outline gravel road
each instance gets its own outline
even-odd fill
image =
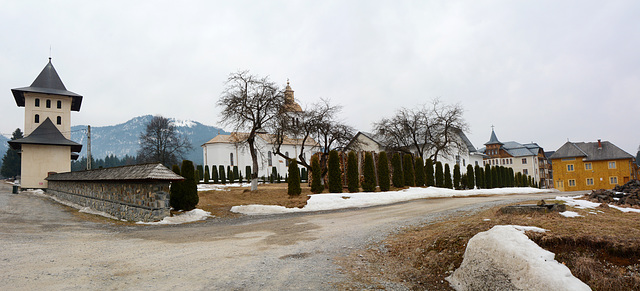
[[[404,227],[471,212],[497,205],[518,201],[554,197],[556,194],[517,195],[481,197],[427,199],[379,207],[314,213],[261,216],[222,220],[209,218],[206,222],[171,226],[124,226],[82,221],[67,208],[47,198],[30,194],[10,194],[10,188],[3,183],[0,187],[0,290],[174,290],[179,289],[212,290],[324,290],[336,289],[333,284],[346,278],[340,274],[334,259],[382,239]]]

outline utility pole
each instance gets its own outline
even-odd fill
[[[92,161],[91,154],[91,132],[90,125],[88,125],[87,138],[87,170],[91,170],[92,165],[91,164],[91,159]]]

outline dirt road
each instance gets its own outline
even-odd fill
[[[403,227],[470,212],[496,205],[518,201],[553,197],[557,194],[454,198],[421,200],[379,207],[318,213],[249,217],[227,220],[211,219],[202,223],[173,226],[123,226],[86,222],[73,215],[69,209],[43,197],[26,194],[13,195],[7,185],[0,185],[0,290],[96,290],[166,290],[187,289],[222,290],[324,290],[336,288],[331,284],[344,279],[333,260],[352,251],[378,241]]]

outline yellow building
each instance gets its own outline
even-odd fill
[[[626,183],[631,179],[637,178],[635,168],[634,157],[628,153],[609,142],[599,140],[596,142],[567,142],[550,157],[552,161],[555,188],[561,191],[573,191],[603,189],[611,189],[617,185],[621,185]]]
[[[21,151],[21,188],[47,188],[46,178],[50,172],[71,172],[71,159],[77,159],[79,150],[83,146],[70,140],[70,111],[80,111],[82,96],[66,90],[49,57],[49,62],[30,86],[21,88],[11,89],[17,105],[25,108],[25,124],[24,128],[25,138],[9,141],[11,148]]]

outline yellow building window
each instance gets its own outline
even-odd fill
[[[594,181],[593,178],[587,178],[586,181],[586,185],[591,186],[589,185],[594,185]]]
[[[570,179],[569,181],[568,179],[568,183],[569,187],[575,187],[576,185],[576,184],[574,179]]]
[[[591,170],[592,168],[592,164],[590,163],[586,163],[584,164],[585,166],[585,170]]]
[[[563,187],[563,182],[562,180],[558,180],[557,183],[557,188],[563,188],[564,186]]]
[[[574,165],[572,164],[568,164],[567,167],[567,171],[569,172],[573,172],[574,170]]]
[[[616,162],[614,161],[612,161],[608,163],[609,170],[610,169],[616,169]]]
[[[612,177],[610,177],[610,184],[618,184],[618,180],[616,176]]]

